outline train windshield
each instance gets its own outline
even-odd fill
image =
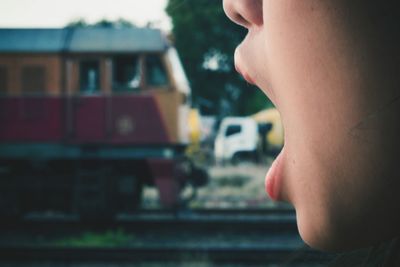
[[[96,60],[89,60],[87,61],[82,61],[80,64],[80,92],[83,93],[95,93],[100,91],[100,83],[99,66],[99,62]]]
[[[148,55],[146,58],[146,77],[147,77],[146,81],[148,86],[155,87],[166,86],[168,85],[168,81],[166,71],[162,61],[159,55]]]
[[[113,92],[131,92],[139,89],[140,85],[140,80],[141,75],[140,71],[139,56],[121,56],[119,57],[115,57],[113,63]]]

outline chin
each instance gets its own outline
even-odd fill
[[[313,214],[305,212],[296,209],[298,230],[301,237],[306,244],[312,248],[323,251],[330,252],[345,252],[353,250],[365,248],[391,239],[395,236],[389,226],[385,228],[381,228],[374,223],[369,223],[364,220],[355,219],[353,221],[350,216],[343,214],[340,216],[335,216],[327,213],[318,215],[318,212]]]
[[[353,229],[353,231],[346,229],[346,223],[341,220],[338,220],[329,215],[316,212],[304,212],[300,209],[296,209],[298,230],[301,237],[306,244],[312,248],[315,249],[328,252],[343,252],[365,247],[368,242],[369,241],[364,239],[363,234]]]

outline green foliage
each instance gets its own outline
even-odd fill
[[[87,232],[83,234],[79,237],[73,237],[65,239],[55,242],[57,246],[74,247],[113,247],[125,245],[135,237],[126,233],[121,229],[119,229],[115,231],[108,231],[104,233],[99,233]]]
[[[242,103],[242,114],[246,115],[250,115],[255,113],[263,109],[270,108],[274,107],[272,103],[261,90],[258,89],[250,93],[247,100],[245,103]]]
[[[75,20],[68,23],[66,27],[72,27],[70,28],[74,27],[79,28],[87,27],[90,25],[82,18]]]
[[[234,68],[233,55],[235,49],[245,36],[246,30],[236,25],[229,20],[224,13],[221,1],[207,0],[169,0],[166,10],[172,20],[174,41],[192,86],[194,102],[200,105],[203,113],[218,114],[222,116],[229,114],[244,115],[252,114],[269,105],[269,100],[254,87],[246,83],[237,73]],[[202,105],[203,102],[209,102],[213,105]]]

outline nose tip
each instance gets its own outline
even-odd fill
[[[237,7],[236,1],[232,0],[224,0],[223,3],[223,8],[225,13],[230,20],[237,24],[246,28],[249,26],[247,21],[237,10],[236,5]]]
[[[226,14],[231,20],[237,24],[249,29],[251,26],[255,25],[259,26],[263,24],[263,19],[262,0],[223,0],[223,7]]]

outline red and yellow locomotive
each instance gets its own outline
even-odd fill
[[[188,114],[190,106],[190,88],[175,49],[168,42],[158,30],[143,28],[65,28],[61,29],[0,29],[0,213],[11,215],[46,209],[76,212],[83,216],[96,217],[100,215],[112,215],[116,212],[134,210],[139,204],[143,184],[153,184],[157,186],[162,204],[171,207],[179,205],[181,187],[193,176],[193,164],[184,159],[184,149],[188,142]],[[205,175],[197,175],[201,181]]]

